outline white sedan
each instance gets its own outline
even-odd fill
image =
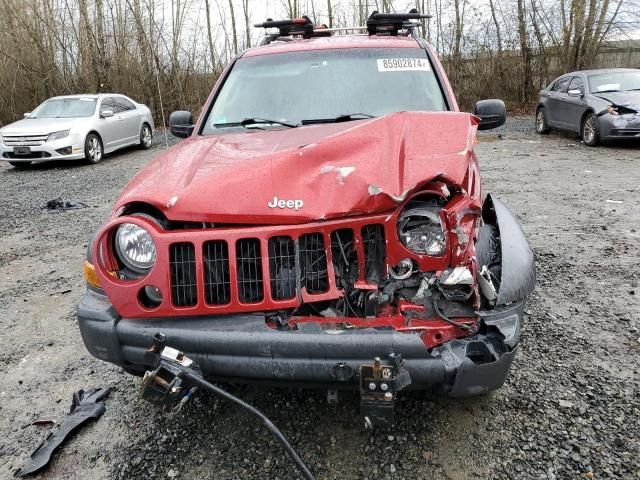
[[[15,168],[28,167],[34,161],[86,159],[89,163],[99,163],[105,155],[118,149],[133,145],[146,149],[151,148],[154,125],[151,113],[147,106],[137,103],[124,95],[114,94],[89,94],[54,97],[47,100],[30,113],[26,113],[24,119],[8,125],[0,129],[0,160],[9,161]]]

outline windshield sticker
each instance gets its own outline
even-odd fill
[[[378,72],[401,71],[431,71],[428,59],[418,58],[390,58],[388,59],[377,59]]]

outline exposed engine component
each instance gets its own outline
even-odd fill
[[[438,213],[445,203],[444,199],[434,196],[429,196],[410,201],[400,215],[398,219],[397,230],[400,241],[412,252],[434,256],[441,256],[445,254],[446,242],[445,233],[441,219]]]

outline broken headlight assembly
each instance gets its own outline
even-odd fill
[[[445,232],[439,212],[442,207],[443,200],[437,197],[429,197],[410,201],[398,217],[397,232],[400,242],[410,251],[417,254],[425,254],[431,256],[443,256],[446,248],[446,241]]]
[[[157,254],[155,244],[150,234],[143,228],[131,223],[123,223],[118,228],[115,234],[115,248],[117,256],[124,266],[136,273],[143,275],[147,273],[155,263]]]
[[[634,114],[638,113],[637,111],[627,107],[623,106],[613,105],[609,105],[607,109],[607,112],[612,115],[616,116],[621,115]]]

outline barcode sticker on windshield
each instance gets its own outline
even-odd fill
[[[430,71],[430,65],[428,59],[418,58],[391,58],[387,59],[377,59],[378,72],[399,71]]]

